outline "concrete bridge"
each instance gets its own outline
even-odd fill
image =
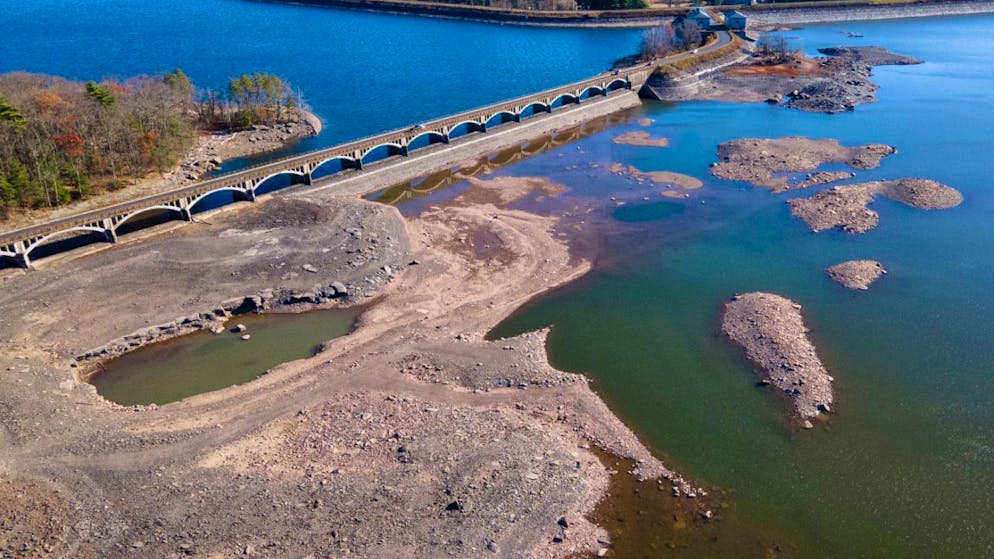
[[[311,184],[315,180],[339,173],[360,171],[368,164],[393,157],[406,157],[413,151],[437,144],[447,144],[465,135],[483,133],[503,125],[512,125],[540,113],[550,113],[561,107],[607,96],[618,90],[640,90],[654,70],[654,65],[638,65],[598,75],[592,78],[469,111],[365,138],[337,146],[279,160],[170,191],[106,207],[38,225],[0,234],[0,261],[9,257],[25,268],[31,267],[31,254],[41,246],[81,234],[96,235],[107,242],[115,243],[122,227],[154,212],[167,212],[172,218],[190,221],[199,204],[208,196],[225,191],[233,192],[236,198],[253,201],[262,193],[268,192],[266,183],[277,177],[288,177],[291,183]],[[709,50],[728,43],[726,36],[700,50]]]
[[[587,99],[609,95],[612,91],[638,89],[646,82],[653,69],[647,65],[599,75],[593,78],[496,104],[328,148],[280,160],[171,191],[134,200],[0,235],[0,257],[14,258],[22,267],[30,268],[32,252],[42,245],[82,233],[96,233],[109,243],[117,242],[118,229],[137,218],[154,211],[167,211],[177,219],[190,220],[197,205],[209,195],[228,190],[247,201],[254,201],[263,184],[279,176],[289,175],[291,182],[310,184],[317,176],[324,177],[348,170],[361,170],[367,164],[394,156],[407,156],[411,151],[439,143],[447,144],[459,137],[474,133],[482,133],[501,125],[519,122],[540,113],[549,113],[562,106],[581,103]]]

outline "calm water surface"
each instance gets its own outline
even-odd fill
[[[250,381],[276,365],[312,356],[324,342],[350,333],[359,310],[322,310],[299,314],[244,315],[234,317],[229,324],[233,329],[237,323],[248,327],[249,340],[241,340],[242,334],[231,330],[216,335],[204,331],[153,344],[126,354],[107,363],[105,371],[92,379],[99,393],[108,400],[124,405],[174,402],[187,397]]]
[[[609,216],[595,271],[576,283],[528,305],[493,332],[501,337],[552,324],[550,350],[556,366],[588,374],[615,410],[680,471],[716,488],[719,522],[697,543],[660,541],[649,522],[619,526],[618,556],[713,557],[977,557],[994,555],[994,290],[994,244],[991,152],[994,146],[994,65],[986,55],[994,46],[994,18],[987,16],[821,26],[786,34],[806,50],[839,44],[879,44],[929,61],[921,66],[875,68],[879,102],[842,115],[815,115],[760,105],[702,103],[646,106],[654,134],[671,137],[670,149],[611,145],[612,135],[636,127],[634,123],[579,142],[579,148],[545,155],[503,171],[508,174],[548,176],[571,187],[570,195]],[[880,228],[858,237],[836,232],[814,234],[790,216],[784,200],[814,191],[779,196],[745,185],[708,178],[717,143],[741,137],[776,137],[795,134],[840,139],[846,144],[884,142],[900,148],[878,170],[859,172],[859,180],[923,175],[953,185],[965,194],[965,204],[951,211],[925,212],[882,199],[873,205],[881,214]],[[836,379],[836,415],[812,432],[795,433],[784,421],[786,402],[757,387],[751,368],[717,331],[721,304],[735,293],[754,290],[774,291],[800,302],[820,353]],[[705,187],[685,201],[682,213],[660,203],[656,191],[586,166],[591,160],[603,166],[617,160],[647,170],[675,170],[705,179]],[[826,279],[823,267],[849,258],[878,258],[891,272],[868,292],[850,292]],[[606,199],[628,197],[628,209],[619,216]],[[842,37],[840,29],[866,34],[859,42]]]
[[[166,2],[140,2],[132,0],[0,0],[0,72],[18,70],[55,74],[83,80],[161,73],[180,66],[199,87],[223,88],[229,79],[246,72],[271,71],[289,80],[326,124],[320,137],[307,140],[293,149],[314,149],[507,99],[594,75],[607,69],[613,60],[636,51],[640,35],[638,30],[544,29],[386,15],[271,2],[243,0],[170,0]]]

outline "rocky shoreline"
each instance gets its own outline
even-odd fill
[[[808,340],[800,305],[786,298],[771,293],[753,292],[735,296],[725,304],[721,323],[723,332],[744,349],[748,358],[760,367],[767,375],[759,382],[761,386],[773,385],[781,391],[792,401],[794,410],[804,428],[814,427],[810,420],[831,411],[833,402],[832,378],[820,360],[812,343]]]
[[[823,53],[830,54],[827,58],[805,59],[796,58],[790,61],[770,64],[768,60],[757,54],[752,61],[730,67],[713,75],[705,82],[696,98],[728,101],[763,102],[811,112],[834,113],[854,110],[857,105],[876,102],[875,92],[879,88],[871,79],[873,66],[882,65],[921,64],[920,60],[891,53],[881,47],[866,47],[841,47],[821,49]]]

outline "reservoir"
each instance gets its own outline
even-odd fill
[[[527,305],[490,334],[508,336],[551,325],[549,348],[554,366],[591,376],[595,389],[666,463],[711,491],[717,516],[704,537],[670,540],[657,518],[612,525],[615,557],[977,557],[994,555],[994,290],[994,244],[990,154],[994,149],[994,62],[994,16],[819,25],[783,34],[810,54],[822,46],[873,44],[926,60],[924,65],[875,68],[879,102],[839,115],[812,114],[759,104],[701,102],[648,104],[604,130],[481,176],[540,176],[567,186],[568,192],[521,207],[554,215],[566,208],[587,208],[582,226],[599,238],[591,274]],[[122,0],[0,2],[5,17],[24,23],[8,27],[0,67],[92,79],[182,68],[199,84],[220,87],[233,75],[258,70],[282,74],[298,87],[327,125],[324,133],[293,148],[308,150],[593,75],[637,46],[639,31],[538,29],[400,17],[237,0],[179,1],[148,7]],[[791,136],[839,139],[843,144],[888,143],[900,149],[877,169],[858,172],[858,180],[910,177],[932,178],[961,190],[966,202],[952,210],[929,212],[878,199],[881,227],[858,237],[834,231],[815,234],[789,215],[785,200],[817,189],[781,195],[709,176],[718,143],[739,138]],[[736,293],[760,290],[779,293],[800,303],[814,343],[836,381],[835,414],[811,431],[798,432],[785,421],[786,402],[755,386],[757,375],[717,330],[721,304]],[[283,348],[291,329],[265,339],[271,317],[250,326],[251,342],[227,333],[197,344],[219,344],[209,361],[190,361],[193,378],[225,356],[245,375],[198,392],[249,380],[279,362],[309,355],[318,343],[350,331],[354,316],[309,314],[288,318],[310,333],[291,354],[246,366],[233,359],[253,348]],[[691,175],[706,183],[683,200],[661,199],[657,191],[607,170],[612,163]],[[825,278],[824,267],[857,257],[880,260],[890,272],[867,292],[849,292]],[[126,356],[144,370],[185,359],[184,338]],[[667,148],[615,145],[614,136],[637,129],[671,139]],[[466,185],[440,179],[441,189],[403,204],[440,203]],[[153,400],[136,397],[138,376],[110,399],[123,402],[172,401],[190,394],[175,393]],[[644,128],[635,119],[654,120]]]

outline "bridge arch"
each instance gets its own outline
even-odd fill
[[[32,252],[40,246],[77,237],[83,238],[83,235],[70,235],[76,233],[84,233],[89,236],[95,233],[100,234],[104,242],[108,241],[107,236],[107,230],[101,227],[86,225],[81,226],[76,226],[55,232],[49,234],[34,240],[26,245],[24,253],[25,256],[30,256]]]
[[[579,93],[578,98],[582,100],[584,99],[588,99],[594,95],[594,94],[602,96],[605,94],[605,90],[601,87],[594,85],[588,87],[584,89]]]
[[[533,116],[538,112],[542,112],[551,113],[551,107],[543,102],[535,101],[524,106],[519,113],[521,119]]]
[[[605,84],[604,91],[609,92],[614,91],[618,89],[625,89],[630,87],[630,82],[626,79],[621,78],[617,78]]]
[[[570,93],[563,93],[553,99],[549,104],[549,108],[555,108],[569,104],[579,104],[580,100],[579,97]]]
[[[518,114],[514,112],[506,110],[498,112],[488,118],[484,124],[488,128],[502,125],[509,122],[518,120]],[[499,120],[494,121],[499,117]]]
[[[335,156],[321,161],[312,169],[311,173],[312,179],[317,177],[318,173],[318,170],[326,165],[337,161],[339,164],[339,168],[322,174],[321,177],[333,175],[350,168],[356,169],[361,168],[361,164],[359,160],[345,156]]]
[[[6,250],[0,250],[0,258],[8,257],[11,258],[16,258],[17,254],[14,252],[10,252]]]
[[[252,188],[253,191],[256,196],[267,194],[274,191],[289,187],[295,184],[307,184],[308,180],[308,175],[300,171],[292,169],[285,170],[273,173],[256,182]],[[288,184],[281,185],[272,181],[269,185],[265,184],[278,177],[289,177]]]
[[[115,232],[134,218],[140,215],[154,211],[160,211],[164,210],[181,215],[182,217],[184,210],[178,206],[158,205],[137,210],[116,221],[116,223],[112,226]]]
[[[420,133],[410,139],[407,143],[407,152],[429,146],[435,143],[448,143],[449,139],[448,135],[442,133],[434,130],[429,130]],[[423,140],[427,140],[427,142],[422,144]]]
[[[407,155],[407,147],[398,143],[389,142],[373,146],[362,153],[359,159],[363,164],[389,158],[396,155]],[[381,158],[372,157],[381,148],[385,150],[386,156]]]
[[[486,125],[474,120],[465,120],[450,127],[448,133],[450,140],[459,137],[468,135],[473,132],[486,132]],[[459,129],[465,125],[465,132],[460,132]]]
[[[194,211],[194,208],[204,200],[210,196],[226,191],[230,191],[236,195],[232,203],[237,201],[237,195],[241,195],[244,199],[249,200],[252,194],[243,188],[230,186],[224,186],[204,193],[192,198],[187,208],[191,215]],[[223,203],[222,205],[227,205],[227,203]]]

